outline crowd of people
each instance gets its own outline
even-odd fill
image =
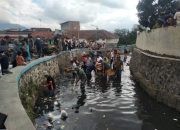
[[[177,26],[175,25],[179,26],[180,24],[180,10],[179,8],[175,14],[174,14],[170,12],[165,13],[161,15],[158,19],[156,24],[157,24],[161,27],[173,26]],[[158,25],[154,25],[156,26]]]
[[[52,53],[47,52],[49,51],[48,46],[48,40],[44,40],[39,38],[33,39],[32,37],[28,38],[20,38],[17,40],[12,39],[9,37],[5,37],[1,39],[0,43],[1,47],[0,52],[0,57],[1,71],[3,75],[7,73],[9,73],[8,66],[9,68],[9,64],[11,64],[13,68],[14,67],[22,65],[25,65],[31,61],[32,59],[39,58],[46,55],[51,54],[53,53],[51,52]],[[12,45],[10,48],[9,45]]]
[[[80,80],[80,87],[82,91],[84,91],[85,85],[88,82],[95,83],[96,76],[97,77],[104,78],[107,82],[112,78],[117,78],[120,82],[121,80],[121,73],[123,70],[123,62],[126,62],[128,51],[125,49],[123,53],[118,50],[115,49],[104,51],[89,51],[89,53],[85,53],[85,51],[82,55],[81,58],[75,57],[72,58],[71,63],[71,68],[69,69],[73,76],[74,81],[74,85],[75,87]],[[121,54],[123,54],[124,52],[124,58],[122,61],[121,57]]]
[[[107,82],[112,79],[116,79],[121,82],[121,74],[123,70],[123,61],[125,64],[127,57],[128,53],[129,54],[127,50],[125,48],[123,53],[118,50],[114,49],[111,50],[101,51],[100,50],[96,51],[91,50],[83,53],[81,56],[75,57],[71,57],[71,60],[68,66],[70,65],[70,67],[66,68],[64,68],[65,72],[73,74],[72,75],[73,81],[74,85],[73,85],[72,89],[76,89],[74,88],[79,85],[82,93],[85,93],[85,87],[87,83],[95,83],[97,78],[104,79],[102,80]],[[45,90],[44,88],[44,93],[45,95],[50,97],[54,97],[56,89],[55,81],[54,80],[52,76],[50,76],[45,70],[46,74],[45,75],[46,81],[44,84]],[[124,57],[122,60],[121,56],[124,55]]]
[[[75,37],[69,38],[67,36],[63,36],[60,38],[56,37],[55,39],[55,43],[59,48],[61,51],[72,50],[72,49],[81,48],[90,48],[94,50],[99,50],[97,49],[103,48],[105,47],[105,43],[104,42],[100,43],[97,42],[93,40],[88,41],[86,40],[80,40]]]
[[[86,40],[80,41],[73,37],[72,39],[65,37],[63,37],[51,39],[39,38],[41,37],[34,38],[30,37],[26,38],[19,37],[19,39],[18,40],[14,40],[7,36],[6,36],[0,40],[0,57],[1,71],[3,75],[10,72],[8,69],[10,64],[14,67],[22,65],[26,65],[28,63],[33,59],[39,58],[48,55],[52,55],[57,53],[61,51],[67,51],[78,48],[90,48],[94,50],[97,49],[101,49],[99,48],[104,47],[105,44],[100,44],[96,42],[92,41],[88,42]],[[12,45],[10,48],[9,45]]]
[[[152,25],[151,20],[151,16],[149,16],[147,20],[148,24],[148,25],[149,26],[145,27],[141,25],[138,25],[137,29],[138,29],[137,33],[139,36],[140,32],[145,31],[150,32],[152,28],[153,29],[162,27],[175,26],[173,27],[180,26],[180,7],[175,13],[169,12],[171,11],[163,12],[161,16],[158,17],[154,25]]]

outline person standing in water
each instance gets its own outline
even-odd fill
[[[48,96],[53,97],[54,96],[54,92],[56,87],[54,79],[49,75],[45,75],[46,79],[46,86],[48,89]]]
[[[75,81],[75,85],[77,85],[77,84],[80,80],[80,85],[81,91],[84,91],[85,89],[85,84],[87,80],[87,78],[86,74],[83,69],[77,66],[75,69],[76,73],[77,73],[77,77]]]
[[[121,82],[121,75],[123,68],[123,61],[121,59],[120,55],[117,55],[117,56],[114,63],[114,68],[116,75],[116,76]]]

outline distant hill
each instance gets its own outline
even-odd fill
[[[4,23],[0,23],[0,30],[13,29],[11,28],[15,29],[13,28],[19,28],[21,30],[27,29],[27,28],[18,24]]]

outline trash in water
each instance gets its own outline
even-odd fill
[[[103,119],[104,118],[107,116],[103,115]]]
[[[53,111],[55,112],[51,112],[47,114],[47,117],[52,120],[53,123],[54,121],[61,118],[61,113],[58,111]]]
[[[61,129],[64,129],[66,127],[63,125],[62,124]]]
[[[48,127],[52,127],[52,123],[51,125],[48,121],[46,121],[42,124]]]
[[[93,108],[89,108],[89,111],[92,112],[93,112]]]
[[[60,107],[61,105],[59,101],[55,101],[54,104],[55,106]]]
[[[66,111],[65,110],[61,110],[61,118],[62,120],[66,120],[68,117],[68,115]]]
[[[58,105],[58,102],[56,101],[55,100],[54,105]]]
[[[53,126],[59,126],[61,123],[60,119],[57,120],[53,122]]]
[[[36,129],[41,128],[43,129],[52,128],[52,124],[48,121],[47,120],[45,117],[41,117],[41,118],[35,120],[35,125]]]
[[[179,120],[175,118],[172,120],[177,121]]]

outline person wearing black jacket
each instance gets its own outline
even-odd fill
[[[3,52],[2,51],[0,58],[1,70],[3,76],[5,74],[10,72],[8,70],[9,64],[9,59],[7,55]]]

